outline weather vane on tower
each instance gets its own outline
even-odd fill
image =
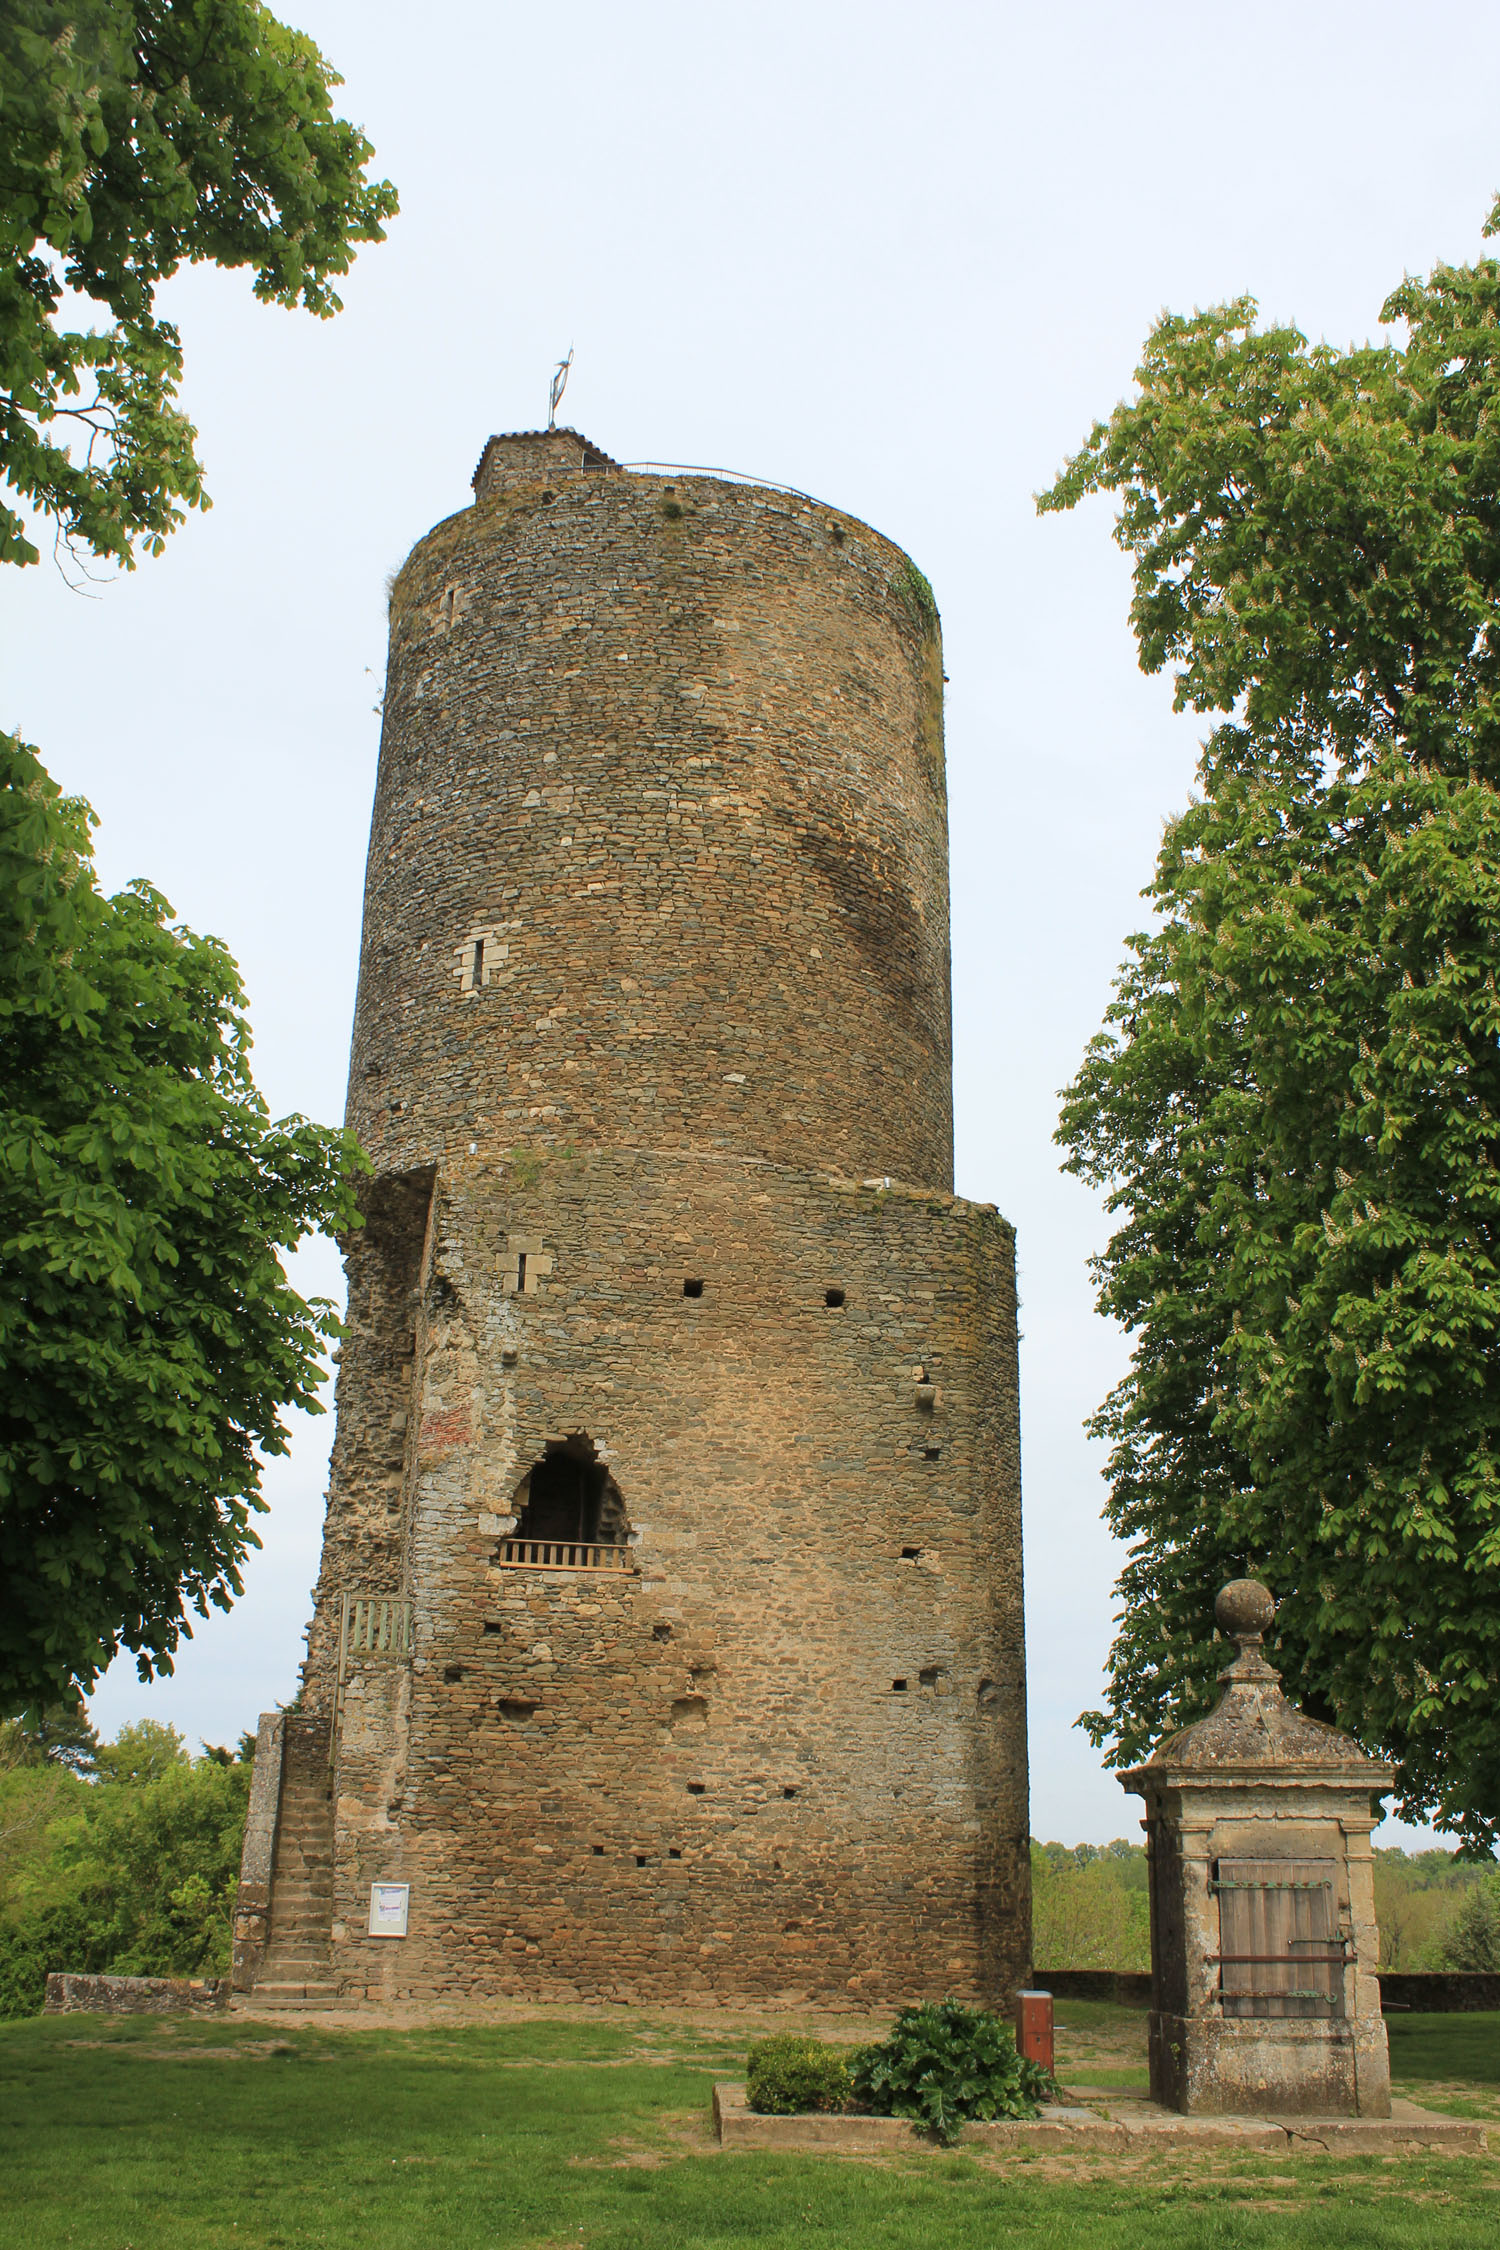
[[[549,430],[556,426],[556,414],[558,405],[566,388],[569,374],[574,357],[574,348],[570,346],[569,354],[558,363],[549,387]]]

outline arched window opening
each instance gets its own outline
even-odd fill
[[[587,1434],[577,1433],[564,1439],[548,1441],[543,1454],[522,1480],[511,1503],[515,1530],[501,1542],[500,1563],[507,1567],[565,1569],[633,1569],[629,1521],[620,1489]]]

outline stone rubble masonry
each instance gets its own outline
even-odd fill
[[[281,1799],[285,1730],[285,1716],[279,1712],[260,1717],[253,1765],[233,1930],[233,1977],[236,1987],[247,1990],[254,1983],[269,1934],[269,1914]]]
[[[1013,1233],[992,1208],[953,1197],[942,663],[932,596],[900,551],[856,521],[790,495],[702,478],[625,475],[571,431],[489,441],[471,507],[423,539],[394,583],[385,727],[372,827],[348,1115],[375,1167],[347,1253],[350,1293],[324,1550],[300,1708],[336,1734],[331,1975],[355,1994],[878,2002],[949,1991],[1002,2000],[1029,1967],[1029,1884]],[[520,1568],[506,1552],[524,1481],[550,1441],[585,1439],[618,1486],[631,1529],[626,1569]],[[341,1601],[352,1594],[410,1601],[412,1648],[340,1660]],[[408,1935],[365,1935],[373,1882],[411,1885]]]
[[[437,526],[394,580],[383,744],[373,812],[350,1086],[350,1119],[381,1175],[432,1163],[442,1151],[592,1143],[756,1154],[793,1167],[952,1186],[949,967],[941,651],[919,581],[901,552],[848,517],[754,487],[614,474],[505,485],[491,469],[486,500]]]
[[[231,1989],[230,1978],[195,1979],[53,1972],[47,1976],[43,2012],[49,2014],[80,2012],[119,2014],[215,2014],[227,2007]]]

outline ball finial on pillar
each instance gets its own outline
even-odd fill
[[[1245,1577],[1226,1584],[1218,1594],[1215,1605],[1215,1618],[1220,1629],[1242,1646],[1246,1643],[1258,1644],[1274,1622],[1276,1603],[1268,1588],[1258,1580]]]

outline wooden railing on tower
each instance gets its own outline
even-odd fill
[[[352,1672],[369,1663],[405,1662],[411,1655],[411,1602],[401,1597],[345,1592],[341,1596],[338,1668],[333,1718],[329,1733],[329,1764],[335,1765],[347,1682]]]
[[[632,1549],[626,1544],[542,1540],[511,1537],[502,1541],[498,1557],[499,1567],[507,1568],[633,1572],[636,1568]]]

